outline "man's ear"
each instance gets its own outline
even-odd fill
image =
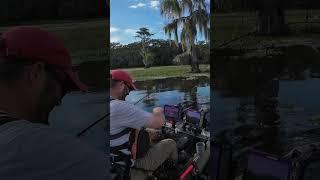
[[[123,81],[119,81],[117,85],[118,89],[122,90],[123,88]]]
[[[45,67],[44,63],[40,62],[37,62],[31,65],[29,70],[28,73],[29,82],[32,83],[36,83],[44,81],[45,77]]]

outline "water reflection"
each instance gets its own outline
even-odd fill
[[[136,102],[147,95],[145,99],[136,105],[148,111],[152,111],[155,106],[163,107],[165,104],[169,104],[174,105],[182,102],[189,101],[198,102],[198,109],[204,106],[208,107],[210,99],[209,82],[209,77],[198,77],[196,78],[171,78],[155,80],[140,81],[136,82],[136,86],[141,90],[131,92],[127,97],[126,100],[132,103]]]
[[[315,55],[316,51],[304,46],[295,46],[281,50],[277,55],[248,58],[249,57],[240,57],[236,60],[217,60],[213,67],[215,69],[211,75],[213,82],[213,95],[214,105],[212,109],[214,113],[213,118],[212,133],[221,138],[227,138],[234,143],[237,148],[241,148],[256,145],[256,148],[271,153],[280,154],[287,150],[295,144],[296,137],[300,136],[313,129],[319,128],[320,119],[310,121],[310,118],[320,114],[320,80],[318,75],[320,72],[320,60],[319,55]],[[311,51],[314,53],[312,56]]]

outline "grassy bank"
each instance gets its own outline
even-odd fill
[[[97,60],[101,59],[106,61],[107,57],[107,36],[109,36],[107,25],[107,21],[103,20],[98,21],[83,23],[73,26],[66,28],[56,29],[52,29],[58,36],[62,38],[66,46],[71,52],[72,58],[74,63],[78,63],[89,60]]]
[[[213,30],[212,39],[214,47],[216,47],[225,42],[253,31],[255,30],[257,22],[257,16],[255,12],[238,12],[236,13],[223,14],[221,13],[213,13],[212,16]],[[298,38],[303,39],[309,38],[311,39],[316,38],[320,38],[320,28],[320,23],[312,24],[311,30],[318,32],[318,35],[310,32],[305,32],[306,26],[305,24],[292,24],[292,23],[305,21],[305,10],[289,10],[285,12],[285,20],[287,24],[291,24],[289,26],[291,33],[291,35],[282,37],[266,37],[248,36],[231,44],[230,47],[250,47],[260,45],[271,42],[274,43]],[[320,10],[310,10],[310,16],[311,14],[310,22],[320,22]]]
[[[56,34],[64,42],[66,47],[70,50],[72,58],[74,65],[84,61],[93,60],[107,60],[107,42],[107,37],[109,37],[107,22],[105,19],[91,19],[93,20],[73,21],[54,21],[42,22],[42,24],[38,23],[40,22],[34,23],[21,23],[24,25],[36,25],[48,30]],[[0,32],[7,30],[7,29],[11,27],[1,27]]]
[[[141,68],[134,68],[124,69],[127,70],[134,78],[134,79],[138,81],[141,80],[160,79],[170,77],[185,77],[204,76],[209,76],[210,65],[200,65],[201,73],[198,74],[190,73],[191,67],[188,65],[184,65],[182,66],[164,66],[152,67],[147,69]]]

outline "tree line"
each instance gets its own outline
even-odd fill
[[[150,51],[149,64],[151,66],[155,66],[178,65],[189,65],[191,60],[189,56],[179,56],[182,52],[182,48],[180,43],[177,47],[174,41],[172,40],[154,39],[150,39],[149,53]],[[116,68],[142,67],[146,66],[143,61],[143,57],[140,52],[142,46],[141,42],[136,42],[125,45],[118,43],[110,43],[110,65],[111,69]],[[196,51],[198,58],[200,64],[208,64],[210,57],[209,44],[201,41],[196,44]]]

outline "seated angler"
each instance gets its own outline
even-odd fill
[[[125,101],[125,97],[129,94],[130,91],[136,89],[131,77],[126,71],[118,70],[113,70],[111,73],[111,80],[110,93],[111,97],[110,106],[110,149],[112,164],[116,166],[125,166],[126,172],[122,174],[130,175],[130,179],[142,179],[137,169],[142,169],[146,171],[154,171],[169,158],[174,160],[178,160],[178,155],[176,143],[173,139],[165,139],[153,145],[149,146],[147,142],[143,150],[137,147],[137,140],[139,145],[140,138],[145,139],[147,138],[142,136],[145,132],[145,128],[159,129],[164,125],[165,121],[162,108],[158,107],[154,108],[152,113],[147,112]],[[136,130],[141,130],[139,134]],[[132,170],[129,174],[130,168]],[[149,136],[148,132],[146,136]]]

